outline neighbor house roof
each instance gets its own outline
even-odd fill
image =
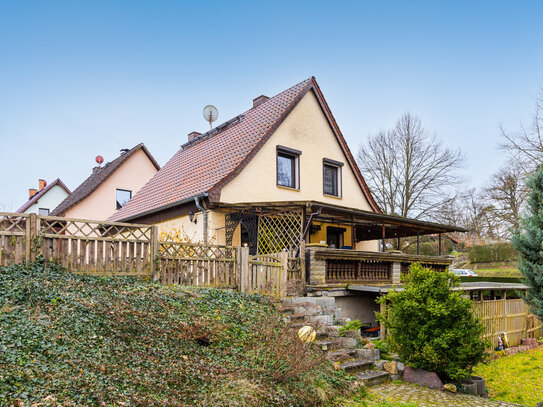
[[[121,155],[112,161],[106,164],[102,167],[95,167],[91,175],[81,184],[63,201],[51,212],[51,216],[62,216],[67,210],[85,199],[92,193],[107,179],[125,162],[138,151],[142,150],[157,170],[160,170],[160,166],[142,142]]]
[[[44,196],[47,192],[55,186],[58,185],[61,187],[69,194],[71,193],[64,183],[58,178],[51,183],[47,185],[40,191],[35,194],[22,206],[17,210],[18,213],[22,213],[26,211],[29,207],[38,202],[40,198]]]
[[[243,169],[275,131],[304,96],[310,91],[314,93],[335,135],[360,186],[372,209],[381,212],[364,180],[314,77],[312,77],[284,91],[226,122],[184,144],[181,148],[145,186],[122,208],[108,219],[113,220],[130,220],[182,204],[195,197],[207,195],[211,202],[219,201],[221,189]]]

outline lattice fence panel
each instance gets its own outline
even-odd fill
[[[302,232],[302,211],[298,212],[285,212],[274,214],[264,214],[259,217],[258,240],[258,254],[264,254],[278,253],[285,250],[292,252],[296,251],[300,244],[300,240]]]

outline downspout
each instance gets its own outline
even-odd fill
[[[208,230],[207,213],[206,209],[201,206],[199,197],[195,197],[194,199],[197,209],[201,211],[203,214],[203,228],[204,244],[206,244],[207,246],[208,238]]]

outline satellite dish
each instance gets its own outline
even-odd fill
[[[210,123],[210,128],[212,128],[212,123],[216,121],[218,117],[218,112],[217,108],[211,105],[208,105],[204,107],[203,112],[204,119]]]

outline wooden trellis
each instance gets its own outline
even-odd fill
[[[278,253],[286,250],[291,253],[296,252],[299,247],[302,233],[303,219],[301,211],[294,211],[290,212],[282,212],[271,214],[263,214],[259,216],[258,235],[258,255],[267,254]]]

